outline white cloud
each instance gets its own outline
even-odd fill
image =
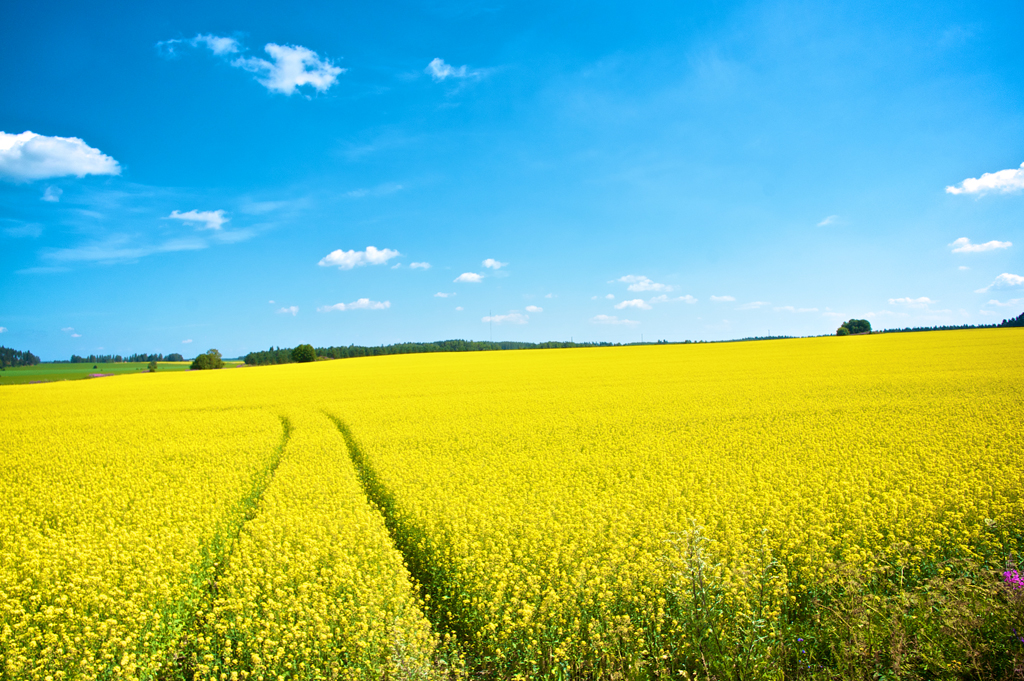
[[[273,305],[274,303],[275,305],[275,301],[273,300],[269,300],[268,303],[269,304]]]
[[[190,344],[194,341],[191,339],[186,339],[182,341],[182,344]]]
[[[709,298],[714,302],[735,302],[736,298],[730,295],[718,296],[713,295]]]
[[[696,298],[689,294],[682,296],[671,298],[664,294],[651,298],[649,302],[653,304],[667,302],[684,302],[688,304],[694,304],[698,302]]]
[[[434,294],[434,297],[445,298],[452,297],[456,296],[456,293],[439,292]]]
[[[291,96],[299,86],[309,85],[320,92],[324,92],[337,82],[337,76],[346,70],[336,66],[327,60],[321,60],[317,53],[303,46],[278,45],[274,43],[267,43],[264,49],[273,61],[269,61],[255,57],[239,57],[230,63],[235,66],[257,74],[257,80],[271,91]]]
[[[207,229],[216,231],[220,230],[225,223],[229,222],[230,218],[224,217],[225,210],[207,211],[190,210],[184,213],[174,210],[171,214],[163,219],[173,219],[182,221],[191,224],[201,223],[200,229]]]
[[[463,65],[457,68],[450,65],[440,58],[434,58],[423,71],[431,76],[436,82],[441,82],[448,78],[464,79],[478,77],[482,73],[479,71],[469,71],[467,66]]]
[[[626,275],[616,281],[629,284],[628,290],[636,292],[651,291],[664,292],[668,292],[672,290],[672,286],[654,282],[645,276],[639,275]]]
[[[72,338],[80,338],[81,336],[82,335],[77,333],[74,333],[70,334],[71,339]]]
[[[9,330],[5,327],[0,326],[0,333],[4,333],[8,331]]]
[[[336,266],[340,269],[347,270],[358,266],[371,265],[383,265],[389,260],[400,255],[399,251],[386,248],[380,250],[372,246],[368,246],[365,251],[357,251],[353,250],[343,251],[339,249],[332,252],[320,260],[318,266],[329,267]]]
[[[430,262],[413,262],[409,264],[411,269],[430,269],[431,267]]]
[[[992,173],[985,173],[979,178],[968,178],[962,181],[959,186],[947,186],[945,192],[956,195],[961,194],[983,194],[994,191],[1002,193],[1010,193],[1024,189],[1024,162],[1019,168],[1002,170]]]
[[[543,296],[546,298],[551,299],[556,297],[555,294],[550,293]]]
[[[527,312],[532,313],[539,313],[543,312],[543,308],[533,305],[529,305],[525,307]]]
[[[499,324],[503,323],[522,324],[528,323],[528,316],[518,312],[511,311],[507,314],[501,315],[486,316],[482,317],[482,322],[487,323],[495,323]]]
[[[901,298],[892,298],[888,300],[890,305],[900,305],[915,309],[924,309],[937,302],[927,297],[912,298],[908,297],[903,297]]]
[[[825,218],[816,225],[820,227],[829,225],[834,224],[838,221],[839,217],[838,215],[830,215]]]
[[[508,263],[504,263],[491,258],[483,260],[482,264],[485,268],[489,268],[491,269],[498,270],[504,267],[508,266]]]
[[[752,302],[746,303],[739,306],[735,309],[742,310],[748,310],[757,309],[768,306],[772,303],[761,301],[754,301]]]
[[[22,182],[73,175],[79,177],[87,175],[119,175],[121,171],[119,164],[112,158],[89,146],[82,139],[39,135],[30,131],[17,134],[0,133],[0,178],[15,182]]]
[[[590,319],[590,321],[597,324],[618,325],[636,325],[640,322],[627,319],[620,319],[615,316],[600,314]]]
[[[776,311],[784,311],[796,313],[801,313],[818,312],[818,308],[796,308],[793,306],[782,306],[780,307],[774,307],[773,310]]]
[[[343,303],[316,308],[319,312],[342,311],[365,309],[370,310],[381,310],[390,308],[390,301],[372,301],[367,298],[361,298],[356,301],[347,304]]]
[[[62,194],[63,190],[55,186],[48,186],[45,190],[41,200],[48,202],[59,202]]]
[[[635,308],[645,310],[649,310],[653,307],[641,299],[634,299],[630,300],[626,300],[619,303],[614,306],[615,309],[620,310],[628,308]]]
[[[69,333],[74,331],[74,327],[63,327],[61,330],[62,332]]]
[[[952,253],[965,253],[982,252],[992,250],[1010,248],[1013,242],[992,240],[988,242],[980,244],[972,244],[967,236],[956,239],[953,243],[947,245],[953,247]]]
[[[985,305],[991,305],[1001,307],[1006,307],[1015,306],[1019,304],[1024,301],[1024,298],[1017,298],[1003,302],[993,299],[988,301]]]
[[[961,265],[958,269],[961,271],[965,271],[970,270],[970,267]]]
[[[173,39],[157,42],[157,47],[165,56],[172,57],[176,55],[176,45],[188,45],[192,47],[205,46],[215,55],[220,56],[239,52],[240,45],[235,38],[217,36],[210,34],[199,34],[190,39]]]
[[[615,299],[615,295],[610,293],[606,295],[605,298],[609,300],[613,300]]]
[[[282,307],[275,312],[278,314],[290,314],[295,317],[300,309],[296,306],[290,306],[288,307]]]
[[[456,283],[481,283],[483,276],[477,273],[467,272],[459,275],[454,281]]]
[[[457,311],[463,311],[464,309],[463,307],[459,306],[458,306],[454,309]]]
[[[1024,285],[1024,277],[1014,274],[1006,273],[1002,273],[988,286],[974,291],[977,293],[983,293],[993,288],[1006,288],[1008,287]]]

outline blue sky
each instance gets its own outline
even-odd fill
[[[1020,3],[555,3],[323,3],[284,8],[278,3],[9,3],[0,36],[0,343],[54,359],[89,353],[181,352],[188,357],[214,346],[230,357],[270,346],[371,344],[456,338],[601,341],[720,339],[753,335],[829,333],[846,318],[866,317],[877,327],[993,322],[1024,312],[1024,57],[1019,44],[1024,8]]]

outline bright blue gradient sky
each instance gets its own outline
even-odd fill
[[[829,333],[849,317],[867,317],[876,328],[997,321],[1024,312],[1024,52],[1020,48],[1022,3],[678,3],[305,3],[56,3],[15,1],[5,4],[0,45],[0,344],[60,360],[74,353],[197,352],[216,346],[228,357],[274,345],[340,345],[469,338],[502,340],[651,341]]]

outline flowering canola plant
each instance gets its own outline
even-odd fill
[[[426,678],[473,673],[492,678],[653,678],[700,670],[724,678],[774,678],[814,662],[819,669],[881,650],[856,627],[842,629],[852,613],[883,611],[885,621],[917,622],[917,600],[965,583],[996,590],[986,604],[1016,599],[1007,577],[1024,551],[1024,472],[1018,435],[1024,422],[1024,331],[995,329],[743,343],[387,356],[217,372],[148,375],[4,389],[0,479],[8,493],[0,502],[0,655],[9,678]],[[954,653],[923,649],[910,663],[954,670]],[[921,621],[946,607],[926,597]],[[877,605],[842,611],[861,597]]]

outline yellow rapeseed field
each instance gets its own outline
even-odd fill
[[[1024,330],[994,329],[742,343],[408,355],[217,371],[131,376],[64,384],[10,387],[0,391],[0,485],[0,679],[149,678],[259,679],[484,677],[489,678],[844,678],[1009,675],[1024,659],[1022,599],[1011,578],[1024,549],[1024,405]]]

